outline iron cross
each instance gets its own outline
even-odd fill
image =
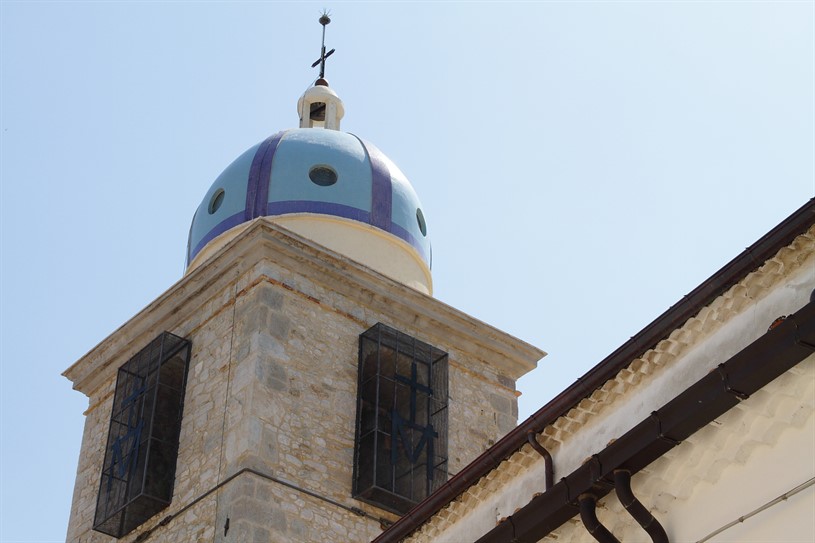
[[[323,26],[322,35],[322,40],[321,55],[319,59],[313,63],[311,67],[316,67],[319,63],[320,67],[320,72],[319,77],[324,79],[325,71],[325,60],[336,51],[332,49],[326,53],[325,42],[325,28],[331,21],[328,11],[324,11],[319,20],[319,23]]]

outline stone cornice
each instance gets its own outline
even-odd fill
[[[371,311],[392,316],[392,325],[422,332],[424,340],[453,344],[483,360],[501,374],[516,379],[535,367],[537,361],[545,355],[542,350],[509,335],[437,300],[393,280],[339,254],[327,249],[272,222],[269,218],[261,217],[212,256],[208,261],[185,276],[81,358],[62,374],[73,382],[74,388],[90,396],[113,372],[142,346],[162,331],[185,332],[177,329],[217,295],[253,268],[267,261],[347,298],[356,300]]]

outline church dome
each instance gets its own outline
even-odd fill
[[[300,98],[301,127],[282,131],[251,147],[226,168],[210,187],[195,213],[190,230],[187,253],[188,272],[244,229],[238,228],[264,215],[280,225],[412,287],[427,293],[431,292],[431,248],[421,204],[413,188],[401,171],[374,145],[355,136],[338,130],[343,111],[342,103],[321,79]]]

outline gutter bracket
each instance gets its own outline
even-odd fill
[[[590,465],[590,471],[592,479],[595,482],[600,480],[602,476],[603,472],[602,465],[599,458],[597,454],[593,454],[591,458],[587,461]]]
[[[569,488],[568,479],[565,477],[561,479],[561,481],[564,485],[566,489],[566,503],[570,505],[573,505],[574,499],[571,495],[571,489]]]
[[[590,464],[590,472],[593,485],[603,488],[609,491],[614,489],[614,484],[603,477],[603,473],[604,473],[602,464],[598,455],[594,454],[588,461]]]
[[[657,437],[661,440],[673,446],[677,446],[681,444],[681,441],[672,438],[664,434],[662,428],[662,422],[657,411],[653,411],[649,417],[655,420],[657,424]]]
[[[516,529],[513,521],[511,516],[510,515],[507,519],[512,527],[512,538],[509,543],[519,543],[519,540],[516,535]]]
[[[732,388],[729,383],[729,377],[726,371],[725,364],[718,364],[717,369],[725,387],[725,391],[735,396],[740,400],[744,400],[749,399],[750,395]]]
[[[815,344],[806,341],[802,339],[796,337],[795,342],[797,344],[803,347],[805,347],[815,351]]]
[[[799,334],[800,330],[798,324],[795,320],[794,315],[790,315],[791,319],[795,328],[794,342],[798,345],[815,351],[815,344],[812,343],[801,338]],[[813,297],[815,297],[815,291],[813,291]]]

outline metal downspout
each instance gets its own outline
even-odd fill
[[[544,458],[545,468],[545,490],[549,490],[553,485],[554,472],[553,471],[553,460],[551,455],[546,448],[545,448],[538,442],[536,433],[530,430],[527,434],[527,441],[533,448],[536,451]]]
[[[631,486],[631,472],[623,469],[614,470],[615,491],[620,502],[626,510],[649,535],[653,543],[669,543],[668,537],[664,529],[658,521],[634,495]]]
[[[584,526],[593,538],[600,543],[621,543],[599,520],[596,515],[596,503],[597,499],[593,494],[585,493],[578,496],[580,516]]]

